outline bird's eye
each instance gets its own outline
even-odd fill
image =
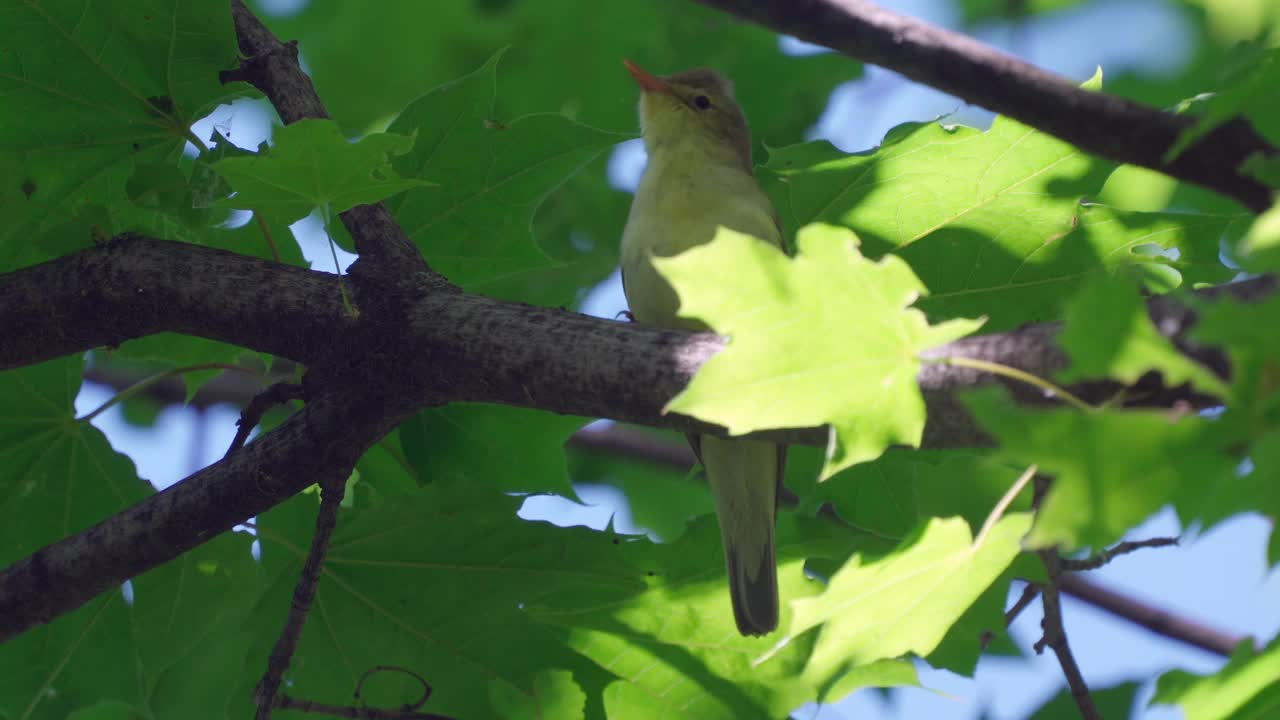
[[[694,104],[698,109],[703,110],[710,108],[712,104],[709,98],[705,95],[699,95],[694,98]]]

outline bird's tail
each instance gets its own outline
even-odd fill
[[[778,623],[778,594],[775,551],[775,521],[778,489],[781,479],[784,447],[768,442],[700,436],[692,441],[706,470],[715,502],[725,555],[729,587],[736,624],[742,635],[764,635],[774,630]]]

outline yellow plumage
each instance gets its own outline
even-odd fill
[[[624,288],[632,314],[638,322],[692,330],[707,329],[699,322],[677,317],[679,305],[676,293],[653,267],[653,256],[670,256],[711,240],[721,225],[783,246],[774,208],[755,180],[750,154],[750,135],[742,112],[733,99],[730,84],[713,70],[693,69],[658,79],[628,62],[626,66],[641,87],[640,116],[648,163],[636,194],[623,235],[621,253]],[[704,466],[715,501],[725,554],[733,610],[739,631],[746,635],[767,634],[778,625],[778,603],[773,519],[786,449],[772,443],[691,435],[690,441]]]

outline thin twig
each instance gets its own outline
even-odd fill
[[[1036,583],[1027,583],[1018,599],[1004,614],[1004,629],[1010,627],[1013,622],[1034,600],[1038,596],[1040,589]],[[980,639],[981,648],[985,650],[994,636],[994,632],[987,630],[982,633]]]
[[[1019,598],[1005,613],[1005,625],[1007,629],[1013,622],[1035,599],[1040,594],[1040,588],[1038,584],[1034,583],[1027,583],[1022,593]]]
[[[1079,575],[1065,572],[1060,579],[1060,591],[1111,614],[1141,626],[1152,632],[1187,644],[1227,658],[1245,637],[1213,628],[1182,616],[1156,607],[1090,581]]]
[[[1063,571],[1084,571],[1096,569],[1105,565],[1118,556],[1130,553],[1143,548],[1148,548],[1174,546],[1178,544],[1178,538],[1158,537],[1135,541],[1125,541],[1084,559],[1061,559]]]
[[[229,455],[243,447],[254,427],[258,425],[263,414],[271,408],[303,397],[303,388],[299,384],[279,382],[255,396],[241,413],[240,417],[237,422],[238,430],[226,454]]]
[[[1042,627],[1043,635],[1033,646],[1038,655],[1047,646],[1053,650],[1065,677],[1071,694],[1084,720],[1102,720],[1094,703],[1087,685],[1071,651],[1064,628],[1058,587],[1063,572],[1061,559],[1055,546],[1037,552],[1046,570],[1047,580],[1040,588],[1043,611]],[[1038,512],[1049,487],[1049,479],[1038,475],[1035,480],[1035,495],[1032,507]]]
[[[430,713],[424,713],[411,710],[394,710],[333,705],[304,700],[295,699],[286,695],[279,695],[276,701],[276,707],[308,713],[324,714],[336,717],[366,720],[454,720],[446,716]]]
[[[364,682],[372,675],[379,672],[396,672],[410,676],[420,684],[423,690],[421,697],[414,702],[405,704],[395,709],[382,709],[363,706],[338,706],[297,699],[286,696],[279,696],[276,702],[276,707],[314,713],[319,713],[347,718],[357,718],[373,720],[453,720],[443,715],[416,712],[420,707],[426,703],[432,692],[430,685],[417,672],[398,666],[387,666],[379,665],[365,671],[359,679],[353,694],[358,703]]]
[[[287,619],[268,659],[267,667],[254,693],[257,706],[256,720],[270,720],[272,710],[278,703],[277,694],[285,672],[296,649],[302,629],[314,598],[324,560],[337,520],[337,516],[345,491],[345,481],[335,481],[321,485],[321,499],[311,545],[293,594]]]
[[[1039,551],[1051,580],[1041,588],[1041,593],[1044,616],[1042,621],[1043,637],[1033,646],[1037,653],[1041,653],[1046,645],[1053,650],[1063,671],[1071,694],[1083,719],[1088,720],[1102,720],[1095,706],[1087,685],[1070,649],[1063,625],[1060,598],[1056,583],[1061,574],[1061,566],[1053,560],[1057,558],[1055,549]]]
[[[403,674],[413,678],[422,688],[422,696],[413,703],[407,703],[401,707],[405,710],[416,710],[428,701],[432,693],[432,689],[423,677],[410,669],[401,666],[379,665],[368,669],[363,673],[358,680],[353,694],[356,699],[360,700],[364,684],[372,675],[382,672],[391,672]]]

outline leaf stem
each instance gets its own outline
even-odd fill
[[[193,145],[197,151],[198,155],[203,156],[207,154],[208,148],[204,141],[194,133],[190,126],[183,127],[183,136],[185,140]]]
[[[1034,476],[1038,470],[1038,466],[1034,464],[1028,467],[999,500],[986,518],[982,527],[972,543],[974,549],[980,548],[990,531],[999,520],[1012,502]]]
[[[268,225],[260,212],[256,210],[253,213],[255,221],[267,244],[273,258],[278,263],[282,262],[280,254],[271,234]]]
[[[96,409],[84,416],[76,418],[76,422],[87,423],[114,405],[170,377],[191,372],[220,369],[230,371],[239,371],[252,375],[256,374],[251,370],[241,366],[223,363],[208,363],[175,368],[144,378],[117,393]]]
[[[344,309],[349,317],[358,317],[358,312],[352,305],[348,296],[342,276],[342,271],[336,253],[336,244],[330,231],[331,214],[328,204],[320,208],[323,223],[328,244],[334,264]]]
[[[958,356],[949,356],[940,358],[924,360],[927,362],[931,361],[959,367],[966,367],[1019,381],[1031,385],[1054,395],[1078,409],[1088,412],[1096,411],[1096,408],[1065,389],[1043,378],[1010,366],[978,359]]]

